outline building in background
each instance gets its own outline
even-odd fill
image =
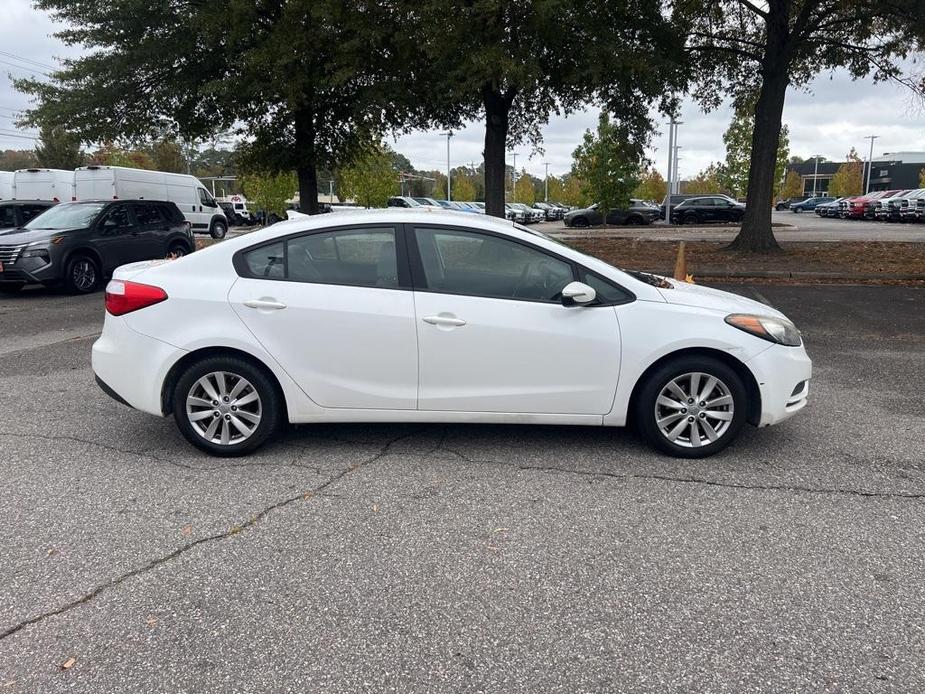
[[[925,168],[925,152],[894,152],[874,157],[870,175],[870,191],[918,189],[921,169]],[[832,178],[844,162],[833,162],[820,159],[817,166],[814,157],[798,164],[789,164],[787,170],[797,172],[803,180],[803,194],[809,196],[814,192],[818,195],[826,193]],[[865,181],[867,176],[867,162],[864,161],[864,175]]]

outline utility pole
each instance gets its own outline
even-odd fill
[[[544,202],[548,202],[548,172],[549,162],[543,162],[545,169],[544,193]]]
[[[870,139],[870,147],[867,168],[867,173],[864,191],[865,195],[869,193],[869,189],[872,165],[872,160],[874,144],[874,140],[879,138],[879,136],[873,135],[863,138],[866,139]]]
[[[673,169],[675,180],[675,187],[674,194],[680,194],[680,189],[679,164],[679,159],[678,152],[682,147],[678,145],[675,145],[674,150],[674,162]],[[677,140],[677,134],[676,136],[676,142]]]
[[[452,131],[449,131],[443,134],[447,137],[447,198],[448,201],[452,200],[451,193],[451,184],[450,151],[450,140],[454,135]]]
[[[511,195],[512,202],[516,202],[516,184],[517,178],[516,163],[516,159],[518,155],[516,152],[512,152],[513,157],[512,176],[511,175],[512,183],[512,197]]]
[[[330,181],[329,179],[329,204],[333,204],[333,184],[334,182],[332,178]]]
[[[671,196],[673,193],[673,177],[674,155],[675,122],[672,117],[669,124],[669,138],[668,149],[669,155],[667,167],[667,192],[665,202],[665,218],[666,224],[670,223],[671,211]]]
[[[816,197],[817,193],[817,187],[818,165],[821,155],[815,154],[817,155],[813,155],[814,161],[814,169],[813,192],[813,197]]]

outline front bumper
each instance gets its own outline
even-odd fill
[[[757,381],[761,397],[761,411],[758,426],[763,427],[779,423],[789,418],[806,406],[809,392],[809,382],[812,376],[812,362],[803,347],[788,347],[780,345],[772,345],[769,349],[765,350],[751,359],[747,363]]]

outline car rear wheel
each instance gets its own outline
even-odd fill
[[[696,225],[700,223],[700,218],[699,214],[695,213],[687,213],[681,220],[682,224],[691,224]]]
[[[739,375],[730,367],[717,359],[695,356],[671,360],[652,373],[642,385],[635,402],[634,417],[641,434],[654,447],[672,456],[686,458],[700,458],[712,455],[722,450],[734,440],[745,422],[747,406],[747,391]]]
[[[174,242],[169,246],[166,257],[169,258],[181,258],[188,254],[189,250],[188,246],[186,244],[179,242]]]
[[[636,215],[630,215],[626,220],[626,225],[635,226],[642,225],[644,220],[640,216]]]
[[[94,259],[86,255],[78,254],[68,259],[64,280],[66,289],[71,293],[86,294],[94,292],[98,288],[101,279],[99,267]]]
[[[263,370],[245,360],[234,357],[210,357],[195,363],[186,369],[177,382],[173,395],[173,411],[178,428],[187,440],[195,446],[213,455],[227,457],[243,455],[261,446],[278,428],[282,410],[281,396],[275,385]]]
[[[222,221],[216,221],[212,223],[210,230],[210,234],[213,239],[223,239],[227,232],[227,225]]]

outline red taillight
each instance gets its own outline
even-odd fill
[[[164,301],[169,297],[164,290],[158,287],[122,280],[113,280],[106,286],[105,299],[105,306],[108,313],[115,316],[123,315]]]

